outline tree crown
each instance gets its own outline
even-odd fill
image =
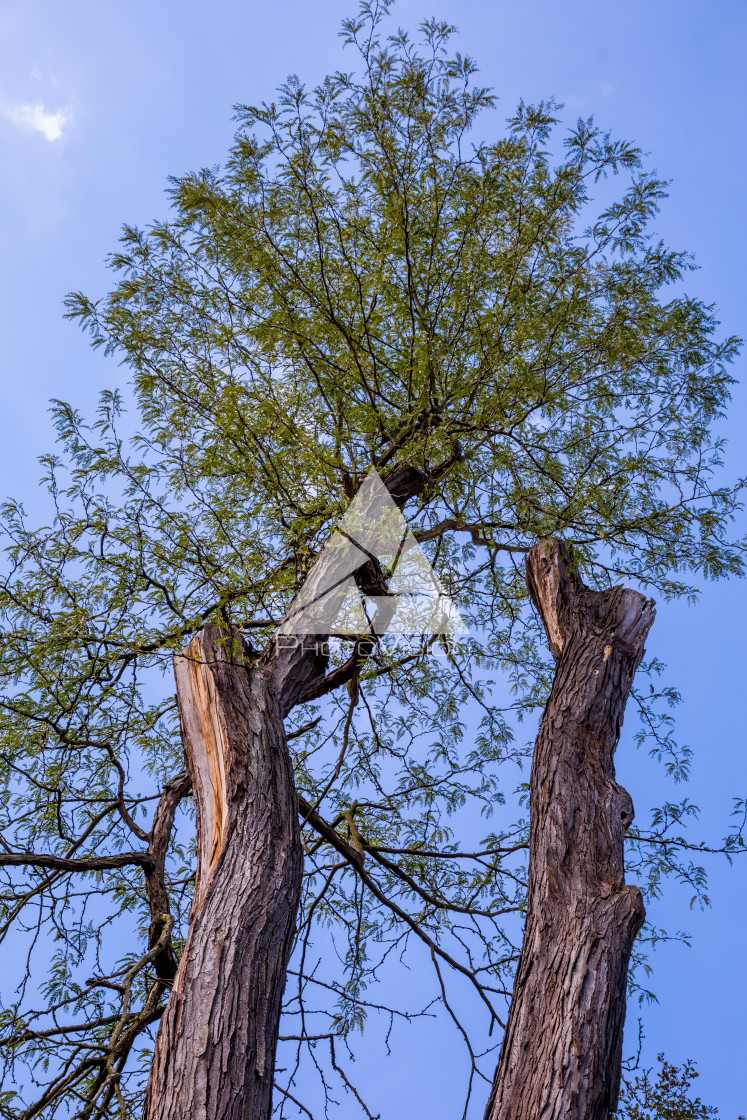
[[[407,512],[415,534],[479,641],[436,660],[425,649],[406,657],[383,642],[323,707],[291,716],[297,782],[304,797],[351,843],[364,836],[380,896],[368,892],[313,833],[307,838],[307,891],[288,1016],[301,1013],[315,987],[338,1000],[327,1033],[344,1039],[373,1005],[364,992],[382,957],[419,939],[437,967],[437,996],[448,1004],[441,968],[453,965],[494,1010],[510,986],[524,886],[525,821],[521,809],[466,854],[454,838],[452,815],[476,807],[488,813],[513,793],[497,763],[520,762],[527,752],[514,741],[515,717],[543,701],[548,677],[519,562],[535,541],[550,535],[572,539],[588,579],[600,584],[628,577],[667,596],[693,593],[695,578],[740,573],[744,551],[727,537],[740,489],[718,483],[723,444],[711,431],[727,405],[737,339],[719,337],[713,308],[678,291],[691,259],[664,246],[650,230],[667,184],[643,167],[640,150],[580,120],[555,152],[559,106],[520,106],[499,140],[472,139],[493,95],[475,84],[475,64],[448,47],[453,27],[427,21],[418,44],[403,32],[382,38],[389,3],[366,3],[342,31],[358,56],[358,72],[337,72],[313,90],[289,78],[273,103],[238,109],[239,129],[226,166],[171,180],[171,217],[142,231],[127,226],[111,263],[119,279],[104,300],[71,295],[68,310],[131,374],[131,388],[105,392],[91,425],[65,402],[54,406],[60,450],[44,459],[54,508],[49,526],[30,527],[19,502],[4,505],[6,567],[1,587],[3,823],[9,852],[42,854],[48,863],[8,862],[2,926],[37,923],[60,939],[41,1011],[29,1009],[24,987],[4,1013],[10,1055],[34,1065],[62,1053],[79,1073],[70,1079],[63,1061],[30,1115],[51,1115],[72,1094],[90,1092],[99,1067],[79,1066],[75,1040],[51,1026],[54,1006],[78,1011],[103,1054],[112,1055],[111,1024],[122,1019],[122,976],[133,966],[127,1006],[147,1000],[153,961],[140,950],[149,919],[135,847],[149,839],[144,817],[183,764],[170,677],[170,656],[209,620],[244,630],[255,665],[325,542],[372,465],[391,483],[398,470],[418,477]],[[703,869],[678,858],[686,843],[670,831],[693,808],[686,802],[666,804],[648,831],[631,833],[639,869],[655,893],[660,875],[673,872],[702,892]],[[188,822],[177,817],[166,870],[178,953],[192,889]],[[676,694],[653,687],[639,698],[651,735],[677,776],[687,768],[654,704]],[[312,966],[314,937],[342,939],[342,969],[321,979]],[[112,959],[102,934],[114,920],[137,927],[123,966]],[[342,641],[331,659],[342,665],[350,651]],[[325,1031],[304,1027],[304,1046]],[[492,684],[499,670],[515,692]]]

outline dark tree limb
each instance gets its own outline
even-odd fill
[[[325,840],[356,869],[363,867],[363,855],[344,840],[331,825],[327,823],[304,797],[299,794],[297,798],[299,811],[304,822],[308,822],[321,837]]]
[[[153,863],[151,855],[147,852],[130,851],[111,855],[71,858],[45,853],[25,852],[8,852],[0,853],[0,866],[34,866],[74,872],[92,872],[116,869],[133,865],[138,865],[150,869]]]
[[[503,1025],[492,1006],[484,988],[476,978],[475,974],[446,952],[425,932],[421,925],[380,889],[370,875],[366,872],[364,862],[365,852],[355,849],[341,837],[337,833],[335,829],[323,819],[305,799],[298,796],[298,807],[305,820],[334,848],[345,858],[367,888],[375,898],[385,906],[422,941],[427,945],[433,955],[442,959],[471,982],[486,1005],[491,1016],[491,1024],[494,1019]]]
[[[165,918],[170,917],[170,902],[165,877],[165,862],[177,808],[180,802],[193,787],[190,771],[186,769],[166,784],[156,809],[149,844],[149,855],[152,862],[145,872],[146,891],[151,917],[148,947],[152,949],[161,943]],[[169,938],[155,959],[156,974],[158,979],[170,982],[175,975],[177,963]]]
[[[654,618],[654,603],[631,589],[588,590],[580,580],[567,545],[553,539],[534,546],[526,559],[529,592],[544,624],[557,669],[535,747],[531,774],[529,883],[525,932],[506,1031],[485,1120],[605,1120],[617,1105],[629,956],[645,913],[639,889],[625,884],[623,842],[634,813],[630,796],[615,781],[613,758],[634,673],[644,655],[644,642]]]
[[[375,641],[365,638],[358,642],[350,658],[325,678],[328,662],[325,634],[294,638],[285,643],[276,639],[264,662],[271,666],[284,715],[297,705],[318,698],[347,683],[375,650]],[[394,467],[383,480],[394,503],[401,509],[411,499],[423,494],[429,485],[445,475],[461,456],[458,446],[452,455],[426,473],[407,463]],[[355,574],[357,584],[366,593],[384,597],[388,594],[386,583],[377,563],[369,559]],[[378,633],[383,632],[387,624],[379,619],[375,626]],[[313,567],[306,582],[313,585],[314,571]]]

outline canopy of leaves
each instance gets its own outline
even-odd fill
[[[449,53],[450,26],[428,21],[417,44],[403,33],[382,37],[388,3],[366,2],[343,29],[359,70],[334,74],[313,90],[289,78],[273,104],[239,109],[239,130],[226,165],[171,181],[171,217],[144,230],[127,227],[111,263],[118,279],[106,299],[70,296],[69,313],[126,366],[130,387],[105,392],[93,423],[57,401],[58,452],[44,460],[51,503],[48,525],[32,526],[16,501],[3,508],[5,562],[0,589],[0,747],[3,887],[0,934],[30,948],[31,965],[0,1014],[9,1092],[0,1098],[0,1115],[78,1116],[135,1115],[150,1032],[168,993],[147,943],[154,915],[143,877],[159,858],[151,828],[155,805],[175,804],[163,880],[173,923],[170,952],[178,956],[194,881],[193,827],[184,783],[167,785],[183,768],[169,659],[207,619],[243,628],[259,655],[366,472],[413,466],[427,481],[407,518],[475,637],[466,647],[404,650],[382,640],[355,682],[290,719],[298,788],[335,830],[366,849],[366,880],[307,824],[307,887],[286,1005],[287,1062],[277,1108],[293,1111],[297,1072],[327,1057],[348,1090],[340,1049],[374,1008],[393,1020],[425,1011],[370,997],[366,989],[404,953],[422,951],[435,970],[433,998],[453,1015],[468,1047],[469,1082],[481,1067],[474,1051],[510,993],[524,897],[526,835],[516,723],[546,696],[548,668],[524,586],[522,556],[543,535],[572,538],[589,581],[631,580],[666,596],[692,594],[697,578],[740,573],[744,551],[728,537],[740,490],[717,481],[723,447],[711,431],[727,406],[736,339],[719,337],[713,309],[680,291],[689,258],[657,241],[650,227],[667,185],[643,167],[639,150],[580,120],[559,144],[558,105],[520,106],[499,139],[477,140],[475,122],[494,103],[469,58]],[[649,830],[631,831],[631,864],[650,893],[671,873],[703,895],[704,875],[677,829],[693,807],[687,800],[660,808]],[[644,732],[678,779],[688,764],[657,704],[677,696],[652,684],[639,693]],[[467,1031],[448,999],[455,978],[476,996]],[[481,818],[497,810],[492,832]],[[723,846],[740,849],[738,831]]]

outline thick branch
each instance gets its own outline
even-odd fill
[[[149,936],[149,950],[160,943],[164,927],[164,916],[170,916],[170,903],[165,880],[165,861],[178,803],[191,791],[192,781],[189,771],[185,769],[168,783],[164,789],[155,812],[149,847],[152,864],[146,871],[146,889],[151,917]],[[169,939],[155,959],[156,975],[160,980],[171,981],[176,971],[176,959]]]
[[[153,860],[149,853],[132,851],[105,856],[70,858],[44,853],[22,852],[0,853],[0,866],[34,866],[50,868],[63,871],[80,872],[91,872],[116,869],[127,866],[138,865],[148,868],[152,868]]]
[[[347,662],[325,678],[328,661],[326,642],[328,634],[312,635],[286,642],[276,639],[269,663],[278,688],[284,715],[298,704],[316,698],[348,682],[373,651],[376,644],[366,638],[357,643],[354,652]],[[459,458],[461,453],[457,447],[453,455],[426,474],[413,466],[405,464],[393,468],[385,478],[384,483],[395,504],[401,509],[411,499],[423,493],[427,486],[443,476]],[[365,592],[381,597],[387,597],[386,582],[374,561],[367,561],[355,574],[356,582]]]

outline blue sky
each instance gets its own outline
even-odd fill
[[[45,401],[59,395],[86,409],[119,372],[61,318],[63,294],[74,287],[98,296],[108,282],[102,259],[115,246],[120,222],[143,224],[166,213],[165,176],[222,161],[233,133],[232,104],[266,98],[290,71],[314,83],[325,71],[345,65],[337,35],[340,19],[354,10],[353,0],[287,0],[282,4],[214,0],[210,6],[187,0],[66,0],[4,0],[0,12],[0,207],[3,225],[0,314],[3,368],[0,383],[0,495],[19,494],[34,508],[39,455],[53,443]],[[701,268],[688,282],[689,291],[717,304],[726,331],[745,335],[744,264],[747,254],[744,217],[746,85],[743,78],[747,9],[742,0],[631,0],[618,6],[599,0],[525,0],[521,5],[500,0],[399,0],[396,20],[413,30],[422,16],[433,15],[458,23],[461,49],[477,57],[483,82],[499,94],[499,117],[508,116],[520,96],[529,101],[553,95],[565,104],[565,117],[588,116],[651,152],[651,163],[674,183],[656,226],[670,245],[694,251]],[[700,1065],[699,1093],[729,1118],[747,1109],[747,1090],[739,1070],[745,1047],[744,1009],[746,1005],[747,856],[742,866],[712,869],[712,910],[690,913],[686,897],[674,891],[666,906],[666,922],[693,933],[693,947],[663,946],[654,957],[659,1005],[646,1012],[648,1053],[664,1050],[675,1062],[691,1055]],[[686,700],[679,713],[680,734],[696,749],[690,796],[703,806],[702,832],[715,840],[724,832],[731,796],[747,794],[743,709],[745,664],[743,635],[747,585],[705,586],[699,606],[661,605],[648,650],[663,658]],[[661,789],[658,774],[628,747],[619,754],[618,771],[642,811]],[[745,388],[738,386],[725,432],[731,439],[728,474],[747,474]],[[436,1086],[443,1059],[434,1051],[420,1056],[409,1073],[412,1109],[423,1109],[423,1077]],[[434,1092],[427,1111],[436,1120],[452,1113]],[[409,1085],[397,1085],[403,1114]]]

